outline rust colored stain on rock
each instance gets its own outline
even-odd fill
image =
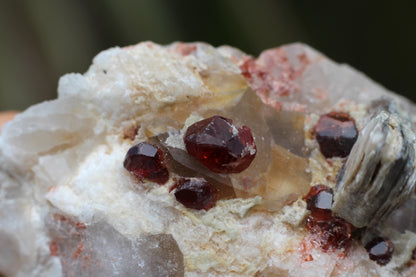
[[[53,256],[59,256],[59,250],[58,245],[56,241],[52,239],[49,245],[50,254]]]
[[[123,133],[123,137],[124,139],[128,139],[133,141],[137,134],[141,126],[139,125],[135,126],[132,126],[125,129]]]
[[[284,49],[280,48],[275,48],[263,52],[257,59],[253,58],[246,59],[240,66],[243,75],[262,100],[265,103],[277,109],[302,111],[306,109],[303,104],[287,103],[281,100],[281,97],[289,96],[295,93],[299,92],[299,86],[296,82],[296,79],[300,77],[309,65],[310,61],[306,54],[307,53],[300,53],[296,58],[299,65],[295,68],[289,59]]]
[[[84,244],[81,244],[77,246],[76,250],[73,255],[74,260],[75,259],[78,259],[84,250]]]
[[[86,231],[87,227],[84,223],[80,222],[76,222],[64,215],[60,214],[53,214],[52,217],[56,226],[56,230],[54,230],[51,234],[52,239],[49,245],[50,252],[52,256],[56,256],[61,257],[61,260],[64,271],[71,266],[65,263],[66,257],[71,257],[71,259],[77,260],[81,258],[85,258],[83,254],[84,250],[84,243],[82,238]],[[87,266],[87,263],[82,266]]]
[[[79,223],[76,223],[76,228],[79,229],[86,229],[87,228],[85,224],[81,222],[77,222]]]
[[[182,56],[187,56],[191,54],[196,51],[198,47],[197,44],[189,43],[177,43],[174,48],[174,52],[179,54]]]

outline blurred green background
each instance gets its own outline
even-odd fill
[[[290,42],[301,41],[311,45],[338,62],[345,62],[355,67],[386,87],[416,100],[415,66],[416,62],[415,9],[409,5],[413,1],[359,1],[265,0],[248,1],[242,0],[212,0],[208,1],[186,0],[101,0],[0,0],[0,110],[11,109],[21,110],[37,102],[56,97],[56,89],[59,76],[69,72],[85,72],[94,56],[101,50],[114,46],[124,46],[148,39],[164,45],[173,41],[205,41],[214,45],[230,44],[252,55],[258,55],[262,50]]]

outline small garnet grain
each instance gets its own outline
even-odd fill
[[[212,171],[218,173],[238,173],[249,167],[256,154],[256,147],[253,136],[250,129],[246,125],[238,128],[232,124],[232,120],[219,116],[214,116],[195,123],[188,128],[184,137],[185,146],[188,153]]]
[[[318,185],[311,187],[311,188],[308,194],[304,198],[307,204],[307,209],[311,211],[312,216],[317,220],[325,220],[331,218],[332,214],[331,209],[333,201],[333,190],[327,186],[321,185]]]
[[[202,178],[180,178],[176,184],[175,182],[174,188],[176,188],[175,195],[176,200],[184,205],[185,207],[199,210],[203,209],[208,210],[214,206],[215,206],[218,191],[213,185]]]
[[[339,112],[332,112],[321,116],[314,130],[321,152],[326,158],[339,157],[344,157],[348,156],[358,136],[358,131],[354,119],[347,114]]]
[[[318,243],[322,250],[326,251],[331,250],[337,249],[341,249],[345,251],[349,249],[352,244],[352,233],[354,230],[354,226],[348,222],[341,218],[337,217],[330,217],[325,220],[321,220],[311,215],[306,219],[306,227],[309,232],[316,235],[316,243]]]
[[[127,153],[124,162],[124,167],[136,177],[139,181],[143,181],[145,179],[159,184],[163,184],[167,182],[169,178],[169,172],[166,166],[164,155],[161,149],[154,145],[144,142],[142,142],[130,148]]]
[[[394,250],[394,246],[392,242],[388,239],[380,237],[376,237],[366,244],[365,248],[369,254],[369,258],[374,261],[380,265],[386,265],[391,260]]]

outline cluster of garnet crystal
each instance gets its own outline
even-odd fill
[[[321,152],[326,158],[339,157],[344,157],[348,156],[354,144],[358,137],[358,131],[354,119],[347,114],[339,112],[331,112],[321,116],[314,130]]]
[[[246,169],[252,162],[256,154],[256,146],[251,131],[246,125],[239,128],[233,125],[232,120],[219,116],[214,116],[209,118],[199,121],[188,127],[184,139],[185,144],[188,154],[193,157],[213,172],[226,174],[231,173],[238,173]],[[162,150],[155,145],[146,142],[142,142],[130,148],[126,155],[124,162],[124,167],[136,177],[139,181],[148,180],[163,185],[169,180],[169,173],[166,159]],[[177,200],[188,208],[208,210],[216,204],[217,190],[214,186],[203,178],[181,178],[172,186],[171,191],[176,190],[174,194]]]
[[[306,227],[308,231],[315,235],[316,241],[323,250],[326,251],[333,249],[341,249],[345,251],[352,245],[352,234],[355,229],[353,225],[341,218],[333,215],[331,210],[333,199],[333,190],[327,186],[321,185],[316,185],[311,188],[307,196],[304,197],[307,203],[307,209],[311,211],[311,213],[306,220]],[[380,237],[375,237],[364,246],[369,254],[370,259],[376,262],[380,265],[385,265],[391,260],[394,249],[394,245],[389,239]]]
[[[318,185],[311,188],[307,196],[304,197],[307,203],[307,209],[311,211],[311,213],[306,220],[306,227],[309,232],[315,235],[316,240],[315,242],[325,251],[339,249],[346,251],[348,250],[352,243],[352,233],[355,229],[353,225],[341,218],[333,215],[331,211],[333,200],[333,190],[330,188],[323,185]]]
[[[323,250],[327,250],[331,248],[341,248],[346,249],[350,246],[352,241],[351,237],[352,231],[356,228],[343,219],[335,216],[331,213],[333,190],[322,185],[318,185],[311,188],[310,192],[305,198],[307,202],[307,208],[312,212],[306,221],[306,227],[312,234],[318,234],[319,239],[319,243]],[[354,119],[345,113],[339,112],[330,112],[330,113],[322,115],[314,129],[314,132],[322,154],[327,158],[338,157],[347,157],[358,137],[358,131],[356,127]],[[391,260],[394,249],[393,243],[388,239],[380,237],[376,237],[366,244],[365,248],[369,254],[370,259],[381,265],[385,265]]]

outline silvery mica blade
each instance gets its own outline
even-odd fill
[[[413,191],[416,178],[415,169],[415,159],[414,134],[408,127],[404,119],[390,107],[385,107],[381,109],[376,109],[371,118],[362,130],[345,164],[339,173],[332,211],[358,227],[370,227],[380,224],[387,218],[389,214],[403,204],[410,196]]]

